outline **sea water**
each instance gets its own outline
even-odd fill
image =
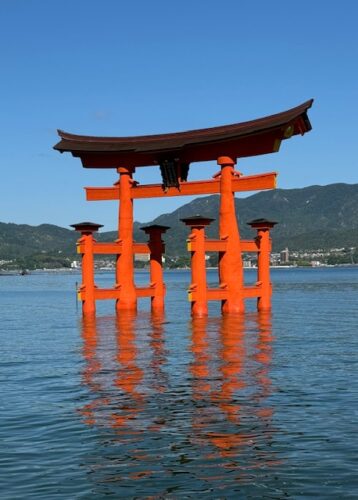
[[[257,314],[254,300],[248,301],[245,317],[221,318],[219,304],[211,302],[208,319],[191,320],[186,294],[191,274],[186,271],[166,271],[167,296],[165,316],[150,316],[148,299],[141,299],[137,316],[122,314],[116,318],[113,301],[100,301],[96,320],[84,320],[76,303],[76,282],[81,282],[78,274],[43,273],[24,276],[0,276],[0,382],[0,490],[2,499],[171,498],[358,498],[357,412],[358,406],[358,267],[323,269],[274,269],[271,274],[274,288],[272,314]],[[111,274],[97,274],[97,286],[111,287],[114,279]],[[149,279],[145,272],[137,272],[137,284],[143,284]],[[255,271],[246,271],[247,282],[255,282]],[[210,284],[215,286],[216,270],[208,272]]]

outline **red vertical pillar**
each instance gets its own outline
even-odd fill
[[[137,299],[134,281],[133,242],[133,201],[131,197],[131,188],[134,181],[132,178],[133,169],[120,167],[118,170],[120,177],[119,183],[120,187],[119,219],[118,226],[118,236],[121,243],[121,254],[117,255],[116,272],[116,285],[120,290],[120,297],[116,304],[116,310],[136,310],[137,304]]]
[[[75,230],[80,232],[81,236],[77,243],[79,251],[82,255],[82,283],[79,292],[80,299],[82,300],[82,311],[84,315],[95,314],[96,309],[95,304],[95,293],[94,270],[94,259],[93,244],[94,242],[93,233],[97,231],[102,225],[89,222],[84,222],[71,225]]]
[[[258,256],[257,265],[258,269],[257,274],[258,282],[260,285],[262,290],[261,295],[257,301],[257,307],[258,311],[271,311],[271,304],[272,286],[270,280],[270,258],[271,248],[270,229],[272,229],[276,223],[265,219],[257,219],[247,223],[253,228],[257,230]]]
[[[159,313],[164,311],[165,286],[163,278],[163,273],[162,256],[165,250],[164,243],[162,240],[162,234],[166,232],[170,227],[159,225],[151,225],[140,229],[149,235],[149,241],[148,243],[150,251],[150,277],[151,285],[154,286],[154,296],[151,297],[151,309],[153,313]]]
[[[207,301],[207,283],[206,276],[205,253],[205,226],[209,225],[214,219],[206,218],[200,216],[188,217],[190,218],[181,219],[187,226],[191,227],[191,232],[188,243],[188,249],[191,253],[191,277],[192,281],[191,286],[191,290],[195,298],[191,302],[191,313],[193,317],[198,317],[207,316],[208,312]]]
[[[227,299],[222,301],[222,313],[240,313],[244,312],[244,302],[242,292],[244,284],[240,237],[236,215],[234,193],[232,187],[232,181],[234,174],[234,167],[235,163],[230,157],[218,157],[218,163],[221,167],[220,186],[219,233],[220,239],[227,239],[227,251],[219,253],[219,279],[221,285],[226,285],[228,292]]]

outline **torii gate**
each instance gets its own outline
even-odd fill
[[[184,223],[192,228],[187,247],[192,256],[192,282],[188,294],[194,316],[207,315],[207,300],[221,300],[223,313],[243,313],[245,298],[257,297],[258,310],[269,310],[271,306],[271,287],[269,275],[270,230],[275,223],[261,219],[250,222],[258,234],[255,240],[241,240],[235,211],[234,192],[271,189],[276,187],[276,172],[244,176],[234,168],[238,158],[278,152],[282,141],[298,134],[302,135],[312,129],[306,112],[312,106],[313,100],[309,100],[301,105],[281,113],[242,123],[184,132],[156,135],[129,137],[98,137],[74,135],[59,130],[60,142],[53,147],[60,152],[71,152],[74,157],[79,157],[84,168],[113,168],[119,173],[119,180],[111,187],[86,187],[86,193],[88,201],[119,200],[118,239],[112,243],[97,243],[92,234],[102,226],[91,223],[80,223],[72,226],[82,234],[78,242],[78,252],[82,254],[82,271],[83,281],[79,293],[85,315],[95,313],[95,301],[101,299],[116,299],[116,310],[136,310],[138,297],[151,297],[152,311],[163,311],[165,288],[163,281],[161,257],[164,250],[161,236],[168,228],[161,226],[148,226],[142,229],[149,235],[149,244],[133,242],[133,200],[143,198],[159,198],[220,193],[219,224],[219,240],[209,240],[205,239],[204,228],[212,221],[203,217],[183,219]],[[94,282],[94,254],[113,254],[117,255],[116,268],[116,286],[112,289],[98,289]],[[151,284],[147,287],[137,287],[134,282],[134,268],[133,259],[135,253],[150,253]],[[211,180],[187,181],[190,163],[216,160],[221,169]],[[206,285],[205,264],[205,251],[219,251],[219,288],[209,290]],[[242,256],[243,252],[258,252],[258,280],[255,286],[244,287]],[[160,166],[162,184],[139,185],[133,178],[136,167]]]

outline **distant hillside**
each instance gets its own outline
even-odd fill
[[[279,222],[272,233],[274,251],[287,247],[294,250],[340,247],[358,247],[358,184],[333,184],[325,186],[312,186],[300,189],[278,189],[258,193],[246,198],[236,198],[236,207],[242,238],[253,238],[254,232],[245,224],[254,218],[264,217]],[[78,235],[72,230],[48,224],[35,226],[0,223],[0,260],[34,258],[34,265],[39,262],[45,266],[55,262],[62,266],[66,258],[75,258],[75,242]],[[172,227],[165,235],[167,254],[172,256],[186,254],[186,238],[189,232],[180,219],[192,215],[199,214],[217,219],[208,230],[209,237],[217,237],[218,233],[217,223],[219,206],[219,195],[214,195],[195,199],[169,214],[164,214],[145,224],[135,223],[134,236],[136,241],[145,241],[147,236],[138,228],[153,223],[166,225]],[[116,238],[116,232],[105,232],[98,235],[98,240],[107,241]]]
[[[274,250],[279,250],[287,246],[293,250],[297,250],[351,246],[358,246],[358,185],[334,184],[326,186],[312,186],[300,189],[279,189],[261,192],[246,198],[236,198],[236,209],[242,238],[249,238],[253,236],[254,232],[246,223],[256,218],[263,217],[279,222],[272,233]],[[185,253],[185,239],[188,233],[187,228],[180,222],[181,218],[196,214],[207,216],[217,219],[208,229],[208,236],[217,237],[218,229],[219,195],[215,195],[196,199],[169,214],[164,214],[156,218],[153,223],[167,225],[173,229],[166,234],[167,250],[168,254]],[[143,238],[139,230],[137,238]]]
[[[45,224],[38,226],[23,225],[0,223],[0,261],[13,260],[15,268],[33,269],[34,268],[48,268],[67,267],[76,254],[76,250],[75,243],[77,239],[77,235],[73,231],[53,225]],[[10,266],[3,263],[0,268],[7,268]]]
[[[75,244],[77,237],[73,231],[55,225],[45,224],[37,226],[23,225],[19,225],[11,223],[0,223],[0,259],[12,258],[32,255],[33,253],[49,252],[66,253],[64,254],[75,253]]]

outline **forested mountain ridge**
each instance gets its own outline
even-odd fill
[[[333,247],[358,246],[358,184],[353,185],[343,184],[333,184],[326,186],[314,186],[298,189],[278,189],[261,192],[248,197],[235,199],[236,209],[242,238],[251,238],[255,232],[246,224],[251,220],[262,217],[278,222],[272,233],[273,248],[278,251],[287,246],[293,250],[300,250],[321,248],[328,249]],[[207,230],[208,237],[217,237],[218,227],[219,195],[214,195],[196,199],[169,214],[164,214],[156,218],[153,223],[170,226],[175,229],[166,233],[167,250],[169,254],[173,254],[176,248],[186,248],[181,243],[186,237],[188,231],[180,219],[191,215],[198,214],[216,219]]]
[[[255,233],[247,224],[250,220],[262,217],[279,222],[272,232],[273,246],[274,250],[278,251],[287,246],[292,250],[319,249],[327,249],[337,247],[358,247],[358,184],[346,184],[340,183],[323,186],[311,186],[299,189],[278,189],[260,192],[245,198],[236,197],[235,202],[242,238],[252,238]],[[31,261],[48,267],[57,260],[58,265],[76,257],[75,243],[78,235],[72,230],[49,224],[43,224],[39,226],[21,225],[9,223],[0,223],[0,260],[6,260]],[[146,235],[138,228],[154,223],[172,227],[165,235],[167,255],[174,256],[186,254],[186,240],[189,230],[179,219],[198,214],[216,219],[207,230],[208,237],[218,237],[218,227],[219,195],[213,195],[195,199],[170,213],[161,215],[150,222],[143,224],[136,222],[134,226],[134,236],[136,241],[146,241]],[[98,240],[106,241],[117,238],[116,232],[104,232],[97,235]]]

